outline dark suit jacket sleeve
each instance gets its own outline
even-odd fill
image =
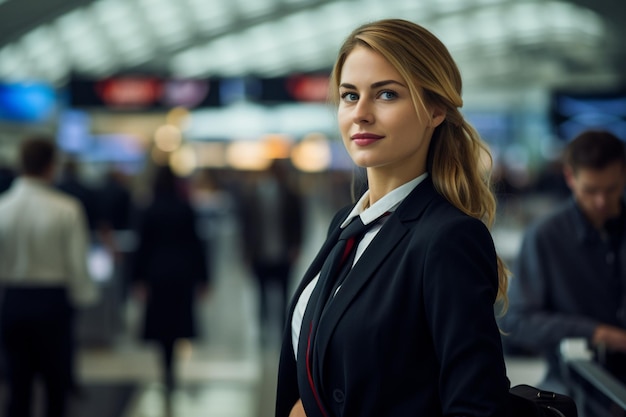
[[[440,365],[439,389],[443,416],[488,416],[504,415],[509,384],[506,374],[499,331],[496,323],[493,307],[498,289],[496,256],[492,239],[486,227],[476,219],[460,218],[455,221],[444,224],[440,232],[433,235],[434,240],[429,246],[424,273],[424,284],[425,312]]]
[[[548,223],[536,223],[530,227],[524,237],[510,286],[509,293],[510,305],[506,315],[499,321],[509,340],[516,345],[532,349],[542,350],[556,347],[565,337],[584,337],[590,339],[598,322],[582,313],[569,313],[559,310],[558,306],[550,305],[549,288],[569,288],[570,292],[575,284],[569,276],[564,276],[565,268],[558,267],[559,262],[568,262],[555,254],[558,247],[553,240],[558,230],[552,229],[554,221]],[[568,291],[563,291],[558,297],[568,298]],[[584,288],[579,289],[584,292]]]

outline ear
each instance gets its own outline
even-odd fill
[[[430,127],[435,128],[441,124],[445,119],[446,117],[446,113],[444,109],[437,107],[435,107],[431,109],[429,128]]]
[[[575,187],[576,179],[576,175],[572,167],[567,165],[563,167],[563,174],[566,182],[569,188],[573,190]]]

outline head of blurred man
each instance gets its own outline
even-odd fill
[[[623,142],[610,132],[589,130],[580,134],[567,145],[564,156],[564,173],[566,181],[577,203],[582,211],[595,228],[599,229],[603,228],[607,220],[619,217],[622,211],[622,203],[626,181],[626,149]]]
[[[19,152],[21,173],[25,176],[38,178],[46,180],[52,180],[54,175],[54,170],[57,154],[57,150],[54,142],[51,138],[44,136],[34,136],[26,138],[21,142]]]

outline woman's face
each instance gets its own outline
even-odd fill
[[[399,73],[383,56],[364,46],[358,46],[347,56],[340,76],[338,118],[339,126],[344,144],[355,164],[392,175],[411,179],[425,172],[428,148],[434,127],[443,121],[444,115],[421,108],[417,113],[408,86]]]

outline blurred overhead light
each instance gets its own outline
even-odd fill
[[[228,145],[226,156],[228,164],[235,169],[244,170],[259,171],[267,169],[273,161],[265,156],[264,144],[260,142],[256,142],[241,140],[239,141],[233,142]]]
[[[182,135],[180,129],[176,126],[171,125],[167,124],[159,127],[156,131],[154,137],[154,142],[157,148],[164,152],[172,152],[176,150],[181,146],[182,140]]]
[[[167,124],[177,126],[182,130],[186,129],[190,116],[191,118],[189,110],[183,107],[175,107],[168,112],[166,116],[166,120]]]
[[[174,172],[180,176],[188,176],[197,168],[198,164],[197,158],[195,150],[192,146],[188,145],[184,145],[170,155],[170,164]]]
[[[285,135],[273,134],[264,135],[261,140],[264,146],[264,153],[266,158],[271,159],[284,159],[289,157],[290,152],[292,144],[292,140],[289,136]]]
[[[294,146],[291,156],[292,162],[296,168],[304,172],[321,172],[329,169],[331,163],[332,157],[328,139],[325,135],[321,134],[313,133],[304,138],[301,142]]]

